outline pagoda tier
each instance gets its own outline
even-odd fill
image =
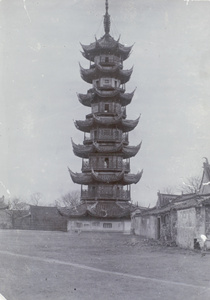
[[[119,65],[118,65],[111,67],[103,67],[97,64],[94,65],[92,65],[90,69],[84,69],[80,64],[80,72],[82,79],[88,83],[92,83],[94,79],[95,80],[99,78],[104,78],[108,77],[117,78],[119,81],[120,79],[120,84],[124,84],[129,81],[129,80],[132,73],[133,69],[132,67],[130,70],[123,70],[121,66]]]
[[[82,53],[85,58],[93,62],[94,62],[95,58],[98,54],[99,53],[103,54],[108,55],[111,53],[123,60],[123,61],[126,60],[129,56],[132,46],[128,47],[125,46],[120,43],[118,38],[117,42],[113,37],[112,38],[108,32],[108,34],[106,33],[103,37],[98,40],[97,40],[89,45],[85,45],[81,44],[83,51]]]
[[[91,169],[91,173],[76,173],[72,172],[69,168],[69,172],[73,182],[79,184],[86,185],[98,183],[110,184],[111,183],[117,183],[123,185],[134,184],[138,183],[142,176],[143,171],[139,172],[136,174],[125,174],[124,170],[120,172],[113,173],[113,172],[108,173],[96,172],[92,170]]]
[[[96,125],[103,126],[116,126],[124,132],[128,132],[134,129],[137,125],[139,121],[140,117],[139,117],[135,120],[127,120],[122,118],[123,114],[120,115],[115,117],[111,117],[97,116],[94,114],[93,113],[93,118],[84,120],[79,120],[75,121],[75,125],[78,130],[89,133]]]
[[[84,106],[91,107],[91,104],[103,100],[99,98],[108,98],[109,101],[119,101],[119,102],[122,106],[126,106],[131,103],[135,90],[131,93],[122,93],[121,90],[123,89],[118,89],[111,91],[102,91],[95,89],[90,89],[87,94],[78,94],[78,98],[79,100]]]
[[[81,158],[89,158],[90,155],[94,153],[117,153],[121,154],[123,159],[134,157],[137,154],[141,147],[141,143],[136,146],[125,146],[122,142],[117,144],[111,145],[109,145],[105,144],[105,145],[94,142],[90,145],[79,145],[75,144],[72,139],[73,150],[75,155]]]
[[[84,189],[82,185],[81,196],[81,200],[84,201],[88,202],[97,201],[106,201],[109,203],[120,201],[128,202],[131,200],[130,196],[130,190],[128,184],[127,186],[120,184],[116,183],[106,184],[99,183],[97,184],[89,184],[86,188],[86,185]]]

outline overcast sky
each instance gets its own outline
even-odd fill
[[[71,190],[80,189],[78,185],[72,183],[67,170],[67,165],[75,172],[81,172],[81,159],[74,156],[71,144],[71,136],[76,143],[83,143],[83,134],[76,129],[73,123],[74,119],[83,119],[91,111],[79,103],[76,92],[85,93],[91,87],[80,78],[78,61],[87,69],[90,65],[81,54],[80,42],[86,45],[95,41],[95,34],[99,39],[103,34],[103,17],[105,10],[105,0],[12,0],[0,0],[0,106],[0,194],[13,197],[18,196],[28,200],[31,194],[38,192],[42,194],[43,199],[42,203],[51,203],[60,196]],[[121,34],[121,43],[134,46],[131,55],[125,63],[125,69],[134,66],[134,71],[126,87],[128,93],[137,87],[132,103],[127,107],[127,119],[135,119],[141,114],[139,125],[130,135],[130,145],[136,145],[142,140],[142,148],[136,157],[131,159],[131,169],[134,174],[143,168],[145,172],[140,182],[132,187],[132,198],[134,202],[138,201],[140,205],[154,205],[157,199],[157,191],[169,187],[178,187],[188,177],[202,174],[203,156],[210,157],[210,22],[210,1],[154,0],[109,0],[109,11],[111,18],[111,35],[117,39]]]

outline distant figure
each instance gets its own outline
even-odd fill
[[[201,245],[202,253],[202,255],[206,255],[203,253],[207,251],[207,243],[208,239],[207,236],[202,234],[201,236],[200,236],[203,243],[203,245]]]

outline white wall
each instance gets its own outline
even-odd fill
[[[68,221],[68,231],[92,231],[111,232],[123,232],[130,233],[131,224],[131,220],[113,220],[89,219],[73,219]]]
[[[157,217],[155,216],[134,216],[132,219],[132,228],[134,229],[134,233],[137,235],[143,236],[149,238],[156,239],[157,237]]]
[[[196,212],[195,208],[188,208],[190,209],[181,210],[177,211],[177,241],[176,241],[178,246],[186,248],[194,249],[194,240],[196,237]]]

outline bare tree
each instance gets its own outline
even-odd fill
[[[42,198],[42,194],[38,192],[34,193],[31,195],[30,203],[33,205],[37,206]]]
[[[201,179],[199,176],[191,176],[193,177],[189,177],[185,180],[183,179],[181,185],[177,187],[167,186],[169,187],[164,187],[161,191],[161,193],[166,194],[175,194],[179,192],[184,193],[182,194],[186,194],[197,193],[198,192],[200,187]]]
[[[171,194],[169,195],[174,194],[174,188],[170,186],[166,187],[164,187],[161,191],[162,194]]]
[[[201,180],[202,179],[198,176],[194,176],[187,178],[185,182],[183,179],[182,185],[180,187],[180,191],[185,194],[191,193],[195,193],[199,191]]]
[[[25,210],[29,208],[29,205],[24,201],[23,201],[19,198],[17,197],[15,197],[9,201],[9,210]]]
[[[60,198],[56,200],[55,201],[56,206],[60,206],[67,207],[77,206],[80,202],[80,192],[77,190],[73,191],[72,191],[64,195]]]
[[[21,198],[15,197],[9,201],[9,209],[5,211],[10,217],[11,218],[12,226],[14,229],[15,220],[21,218],[25,217],[29,215],[29,204],[28,204],[20,199]]]

